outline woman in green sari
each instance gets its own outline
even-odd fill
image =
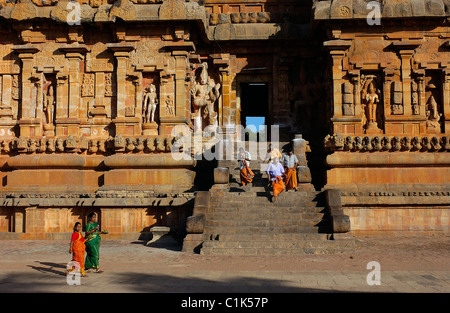
[[[86,236],[87,242],[85,243],[86,247],[86,254],[87,252],[85,263],[85,269],[90,273],[90,269],[94,269],[96,273],[102,273],[103,271],[99,269],[99,253],[100,243],[101,239],[99,229],[100,227],[97,221],[97,213],[92,212],[88,215],[88,219],[89,223],[86,226]]]

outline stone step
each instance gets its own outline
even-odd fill
[[[254,233],[258,234],[297,233],[320,233],[328,232],[330,227],[326,225],[320,226],[300,226],[296,225],[292,226],[268,226],[264,227],[254,226],[225,226],[221,227],[217,226],[211,226],[205,225],[204,229],[204,233],[213,235],[232,234],[250,234]]]
[[[217,235],[204,233],[204,241],[239,241],[261,241],[265,242],[270,241],[298,241],[313,240],[311,241],[320,240],[328,240],[329,234],[323,233],[276,233],[268,234],[260,233],[262,234],[254,233],[223,234]]]
[[[303,199],[306,201],[310,201],[318,197],[319,192],[305,191],[300,191],[290,190],[288,191],[284,191],[280,194],[279,199]],[[234,197],[245,197],[243,198],[255,197],[263,195],[262,192],[268,192],[272,193],[272,188],[270,187],[265,188],[257,187],[246,186],[244,187],[239,187],[244,191],[238,192],[228,192]],[[243,189],[247,187],[249,189]]]
[[[312,255],[329,254],[333,254],[340,253],[348,251],[352,251],[354,249],[328,248],[309,248],[287,249],[260,248],[202,248],[199,254],[206,255],[306,255],[304,254]]]
[[[213,227],[284,227],[307,226],[316,226],[327,225],[328,221],[320,218],[315,220],[314,219],[302,220],[248,220],[244,218],[238,220],[207,220],[205,225]]]
[[[278,199],[278,203],[274,203],[267,198],[251,199],[244,200],[229,199],[228,201],[222,201],[218,203],[213,201],[210,206],[214,209],[219,208],[228,208],[232,207],[247,208],[258,208],[263,207],[267,209],[272,208],[280,207],[305,208],[309,208],[316,207],[317,203],[312,201],[308,202],[303,202],[292,200],[286,200]]]
[[[209,209],[208,214],[221,213],[229,213],[238,215],[243,214],[274,214],[297,213],[324,213],[326,212],[325,208],[312,206],[310,207],[292,207],[284,206],[286,207],[268,206],[232,206],[231,205],[227,207],[224,206],[220,207],[213,207]]]
[[[277,212],[265,211],[253,212],[255,211],[248,212],[239,212],[241,213],[219,212],[212,212],[207,214],[207,220],[246,220],[250,221],[267,220],[290,220],[294,221],[307,220],[321,220],[325,217],[326,213],[324,212],[315,213],[307,212]]]
[[[265,248],[274,249],[294,249],[313,248],[326,249],[333,248],[338,249],[354,248],[354,241],[344,240],[339,241],[331,240],[304,240],[296,241],[292,240],[274,241],[232,241],[213,240],[209,241],[204,241],[202,248],[227,249],[233,249],[238,248],[247,249],[252,248],[261,249]]]
[[[244,193],[248,192],[253,193],[264,193],[266,194],[270,192],[271,191],[270,189],[265,187],[266,186],[257,186],[253,185],[246,187],[248,186],[243,187],[238,184],[230,184],[230,193],[234,193],[232,194],[239,193]]]

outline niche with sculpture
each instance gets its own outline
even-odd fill
[[[192,115],[194,126],[194,131],[200,131],[210,125],[217,125],[218,121],[217,116],[217,101],[220,96],[220,83],[215,83],[214,79],[210,78],[208,72],[208,64],[204,61],[200,67],[201,72],[198,79],[194,76],[195,81],[190,90],[192,101]]]
[[[442,114],[442,86],[439,73],[434,71],[429,71],[425,78],[425,108],[426,122],[427,132],[432,133],[441,133],[442,129],[442,120],[441,122]]]
[[[56,103],[56,75],[49,75],[45,74],[44,77],[44,81],[42,85],[43,103],[43,119],[44,123],[43,127],[44,131],[44,135],[49,136],[55,135],[54,134],[55,127],[54,123],[55,119]]]
[[[143,135],[158,135],[158,110],[160,102],[159,97],[159,81],[156,74],[148,73],[144,73],[142,81],[142,88],[143,92],[142,97],[142,111]]]
[[[365,133],[369,134],[382,133],[383,125],[383,105],[382,92],[379,86],[382,86],[380,76],[373,74],[368,74],[366,75],[361,75],[361,102],[362,108],[361,112],[362,116],[362,123]]]

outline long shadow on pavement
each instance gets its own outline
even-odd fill
[[[19,272],[6,274],[0,276],[0,293],[37,293],[44,292],[49,293],[72,292],[125,293],[309,293],[340,292],[335,290],[331,290],[314,288],[303,288],[287,285],[286,281],[276,279],[272,279],[251,277],[236,277],[216,280],[194,277],[180,277],[163,274],[152,274],[127,272],[121,273],[106,272],[98,276],[92,275],[81,280],[81,286],[69,286],[65,278],[61,278],[59,273],[56,275],[49,275],[50,271],[38,273],[34,272],[30,273]]]

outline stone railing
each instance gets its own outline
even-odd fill
[[[271,21],[270,12],[249,12],[251,13],[244,12],[241,13],[227,13],[229,14],[221,13],[211,13],[209,16],[209,21],[210,25],[227,24],[231,23],[235,24],[242,23],[240,24],[251,23],[265,23]]]
[[[381,17],[391,18],[434,17],[446,17],[450,15],[450,5],[448,1],[444,0],[386,0],[379,1]],[[356,0],[322,0],[315,2],[313,9],[315,20],[344,19],[366,19],[371,12],[373,12],[373,7],[367,7],[368,1]]]
[[[342,136],[340,133],[335,135],[329,135],[325,138],[324,143],[325,147],[329,152],[336,151],[361,152],[367,151],[368,152],[380,151],[393,152],[397,151],[438,152],[446,152],[450,151],[450,136],[443,135],[427,136],[390,136],[386,135],[368,136],[364,135],[356,136]]]
[[[119,135],[114,138],[100,139],[89,139],[84,136],[78,137],[69,136],[50,138],[28,138],[22,137],[10,139],[6,139],[1,142],[1,154],[13,154],[67,153],[90,154],[135,153],[167,153],[172,152],[173,145],[176,141],[176,137],[163,137],[159,136],[149,137],[145,136],[139,137],[124,137]],[[180,151],[183,149],[180,146]]]

